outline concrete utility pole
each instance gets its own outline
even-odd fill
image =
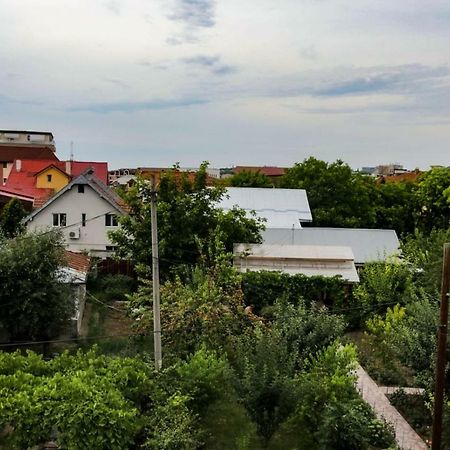
[[[153,302],[153,321],[154,327],[153,331],[154,343],[154,351],[155,367],[158,372],[162,367],[161,331],[160,316],[160,294],[159,271],[158,235],[157,226],[157,195],[155,177],[153,174],[151,177],[151,226],[152,248],[152,280]]]
[[[440,450],[442,437],[443,410],[445,383],[445,376],[447,345],[448,323],[449,299],[450,275],[450,243],[444,244],[443,264],[441,288],[440,321],[439,326],[437,346],[437,356],[434,407],[432,439],[432,450]]]

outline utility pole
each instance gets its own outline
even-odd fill
[[[155,368],[158,372],[162,367],[161,331],[160,314],[160,294],[159,271],[158,235],[157,226],[157,195],[155,178],[152,174],[151,179],[151,227],[152,249],[152,280],[153,302],[153,327],[154,349]]]
[[[443,415],[444,392],[445,386],[445,375],[447,347],[448,322],[449,300],[450,274],[450,243],[444,244],[441,290],[440,318],[439,325],[437,347],[437,358],[435,384],[434,411],[433,419],[432,442],[432,450],[441,450]]]

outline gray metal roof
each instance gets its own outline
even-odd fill
[[[331,228],[319,228],[313,227],[303,228],[299,230],[289,230],[278,228],[268,228],[262,234],[264,244],[270,244],[311,245],[336,246],[348,246],[352,248],[356,264],[363,264],[367,262],[384,260],[388,257],[399,253],[399,248],[400,244],[397,236],[395,230],[369,229]]]
[[[235,205],[249,212],[254,210],[259,218],[266,218],[266,228],[276,228],[293,230],[291,228],[301,229],[301,222],[312,222],[312,217],[306,191],[301,189],[281,189],[259,188],[249,188],[231,187],[226,189],[226,193],[217,206],[226,211],[232,209]]]

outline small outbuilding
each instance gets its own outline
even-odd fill
[[[332,277],[339,276],[350,283],[359,282],[359,277],[355,266],[353,253],[351,247],[336,246],[279,245],[254,244],[234,244],[234,265],[240,272],[253,271],[280,271],[291,275],[298,274],[309,276],[317,276]]]

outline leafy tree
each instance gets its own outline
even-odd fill
[[[360,284],[354,288],[353,292],[355,304],[360,306],[359,317],[365,319],[377,313],[383,313],[388,307],[397,304],[404,305],[417,300],[419,294],[416,290],[413,279],[413,272],[410,267],[402,262],[374,262],[366,264],[360,272]]]
[[[422,174],[418,181],[417,191],[416,196],[418,205],[417,209],[418,219],[418,224],[421,229],[428,232],[434,228],[439,228],[448,229],[450,222],[450,168],[434,168],[429,171]]]
[[[163,343],[166,349],[178,356],[185,356],[204,346],[211,349],[222,349],[236,336],[240,335],[245,328],[251,324],[244,311],[243,295],[240,286],[240,277],[229,264],[227,256],[223,254],[222,259],[218,261],[210,268],[194,267],[184,282],[178,275],[174,280],[168,280],[161,288],[161,303],[162,335]],[[130,296],[129,309],[131,317],[135,319],[135,327],[139,334],[148,334],[152,329],[151,283],[142,280],[141,285],[136,294]]]
[[[427,293],[433,296],[437,296],[441,286],[443,251],[444,243],[450,242],[450,228],[444,229],[434,229],[430,232],[417,231],[402,241],[402,253],[404,258],[415,272],[415,281],[417,285],[423,287]]]
[[[301,427],[309,430],[310,448],[321,450],[361,450],[373,446],[377,448],[386,448],[395,443],[392,436],[383,422],[376,418],[371,408],[362,401],[355,389],[355,375],[351,373],[356,364],[356,348],[351,345],[342,346],[337,341],[309,359],[304,371],[297,377],[296,381],[298,394],[301,399],[293,416],[290,420],[290,427]]]
[[[235,174],[228,180],[231,186],[236,187],[258,187],[263,188],[274,187],[273,183],[269,177],[259,171],[244,170],[236,174]]]
[[[68,287],[62,282],[59,270],[64,262],[64,248],[61,235],[54,233],[40,234],[31,234],[4,241],[0,249],[0,302],[1,313],[0,318],[0,324],[8,333],[12,340],[33,340],[50,339],[58,335],[68,322],[73,312],[73,304]]]
[[[237,209],[228,212],[224,212],[214,207],[225,191],[218,187],[210,188],[206,186],[206,164],[202,164],[193,181],[189,180],[186,174],[174,171],[163,176],[159,184],[158,201],[158,225],[160,262],[163,271],[180,264],[192,265],[199,261],[203,248],[219,233],[228,251],[232,251],[234,242],[257,242],[261,240],[260,232],[263,228],[262,221],[246,216],[245,212]],[[138,179],[137,183],[125,195],[125,199],[131,208],[131,214],[120,218],[121,227],[110,234],[112,241],[118,246],[117,255],[131,259],[146,266],[151,266],[151,223],[149,197],[150,199],[150,186],[146,180]]]
[[[406,235],[414,231],[416,219],[416,198],[415,196],[416,184],[409,182],[398,182],[394,183],[384,183],[377,185],[376,191],[378,195],[375,208],[376,218],[376,227],[383,229],[394,229],[400,235]]]
[[[0,234],[2,234],[8,238],[12,238],[22,233],[25,229],[25,227],[22,223],[22,221],[28,214],[23,205],[17,198],[13,198],[6,204],[0,214]]]
[[[375,195],[374,181],[370,178],[354,172],[349,166],[340,160],[330,164],[326,162],[311,157],[296,165],[288,170],[281,180],[280,187],[305,189],[307,193],[315,226],[358,227],[370,227],[375,224],[376,218],[373,202]]]
[[[294,380],[295,375],[302,367],[307,356],[313,354],[322,349],[343,333],[344,325],[342,317],[327,315],[325,308],[306,307],[301,301],[296,307],[281,299],[275,304],[274,317],[271,326],[262,324],[242,335],[237,344],[235,352],[230,355],[237,375],[235,379],[237,391],[249,414],[255,422],[258,430],[267,446],[274,434],[293,412],[301,397],[297,395]]]

